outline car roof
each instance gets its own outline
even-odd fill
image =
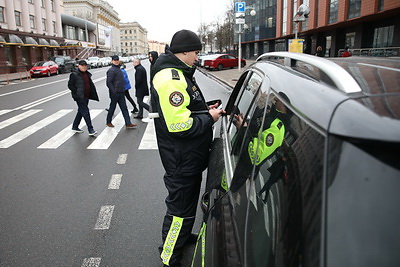
[[[286,52],[275,52],[262,55],[250,68],[262,72],[269,77],[272,90],[279,92],[283,92],[289,97],[292,110],[301,114],[323,132],[355,138],[400,142],[400,83],[400,60],[394,59],[359,58],[355,57],[326,59],[310,55]]]

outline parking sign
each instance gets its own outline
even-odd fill
[[[245,7],[246,3],[244,2],[236,2],[235,5],[235,12],[237,13],[241,13],[245,12]]]

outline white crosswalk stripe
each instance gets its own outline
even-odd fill
[[[114,141],[122,127],[126,125],[124,120],[121,111],[114,119],[112,122],[114,126],[115,127],[106,127],[97,137],[93,143],[86,148],[90,149],[108,149],[112,142]]]
[[[54,114],[24,129],[5,139],[0,141],[0,148],[8,148],[17,143],[23,140],[32,134],[36,132],[60,118],[71,112],[73,110],[67,109],[62,109],[64,110],[60,110]]]
[[[70,109],[62,109],[57,112],[36,122],[25,128],[0,141],[0,149],[4,148],[8,148],[31,136],[52,123],[62,118],[74,110]],[[96,128],[98,135],[94,138],[90,138],[94,141],[86,148],[92,150],[104,150],[109,149],[111,145],[117,137],[120,132],[126,125],[121,112],[116,115],[112,122],[115,127],[108,127],[104,125],[105,128],[103,130]],[[71,129],[70,120],[62,119],[69,125],[60,131],[55,132],[52,137],[37,147],[39,149],[57,149],[73,137],[75,133]],[[149,123],[140,124],[136,127],[147,127],[144,133],[138,149],[141,150],[158,150],[154,126],[154,121],[150,119]],[[42,109],[31,109],[0,122],[0,130],[1,130],[12,125],[16,125],[23,120],[27,119],[32,120],[30,117],[36,114],[41,114]],[[105,111],[102,109],[90,109],[92,121],[99,115]],[[15,112],[15,109],[7,109],[3,110],[0,110],[0,116],[6,114],[12,114],[9,112]],[[83,118],[78,128],[85,128],[86,124]],[[127,130],[131,132],[136,130]]]
[[[57,134],[44,143],[37,148],[40,149],[55,149],[62,145],[65,142],[75,134],[71,129],[73,125],[70,125],[65,128]],[[93,119],[99,115],[103,110],[96,109],[90,111],[91,117],[91,119]],[[78,127],[82,128],[86,125],[84,120],[82,118],[82,120]]]
[[[39,112],[43,110],[30,110],[23,113],[13,117],[0,123],[0,129],[2,129],[10,125],[22,120]]]

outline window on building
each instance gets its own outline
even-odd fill
[[[378,11],[382,11],[384,8],[384,0],[379,0],[378,3]]]
[[[354,32],[349,32],[351,33],[346,33],[345,47],[352,48],[354,48],[354,45],[356,33]]]
[[[308,19],[307,19],[301,23],[301,29],[302,31],[306,31],[308,28]],[[306,4],[304,5],[310,6],[309,1],[310,0],[303,0],[303,4]]]
[[[4,7],[0,7],[0,22],[3,23],[5,22],[4,10],[5,8]]]
[[[348,19],[349,19],[361,16],[360,15],[361,5],[361,0],[349,0],[348,13]]]
[[[41,0],[41,7],[43,7],[44,9],[45,5],[45,0]]]
[[[394,25],[390,25],[385,27],[375,28],[374,32],[374,36],[373,47],[376,48],[383,47],[387,47],[392,46],[393,42],[394,30]]]
[[[69,39],[76,39],[75,28],[76,27],[71,26],[67,26],[66,35],[65,37]]]
[[[17,11],[15,11],[15,21],[17,26],[21,26],[21,12]]]
[[[282,35],[286,35],[287,33],[287,16],[288,6],[288,2],[287,0],[283,0],[283,4],[282,17]]]
[[[52,11],[55,11],[55,7],[54,0],[50,0],[51,7]]]
[[[330,0],[329,13],[329,24],[331,24],[337,22],[338,16],[338,0]]]
[[[33,4],[33,0],[28,0],[28,3]]]
[[[125,46],[128,46],[128,44],[129,43],[125,42]]]
[[[56,22],[54,21],[52,21],[53,32],[56,33],[57,33],[57,31]]]
[[[31,29],[35,29],[35,16],[33,15],[29,15],[30,23],[30,27]]]
[[[46,19],[44,18],[42,18],[42,28],[45,32],[47,30],[46,25]]]

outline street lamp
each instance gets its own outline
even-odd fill
[[[239,14],[236,18],[241,20],[239,24],[237,21],[238,27],[238,67],[239,73],[241,69],[242,48],[241,47],[241,37],[242,33],[249,27],[244,23],[245,17],[245,13],[241,13],[243,14]],[[256,12],[252,6],[249,6],[245,8],[247,9],[251,9],[250,14],[251,16],[255,16],[256,14]],[[243,24],[243,28],[242,26]]]
[[[301,22],[305,21],[310,13],[310,9],[307,5],[303,4],[301,4],[298,9],[295,15],[293,20],[296,24],[295,29],[295,39],[297,39],[298,35],[298,23]]]

